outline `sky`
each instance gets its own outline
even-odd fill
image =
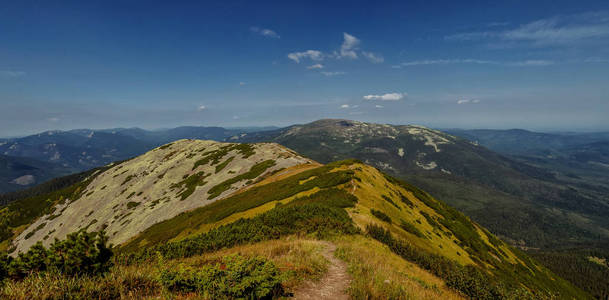
[[[601,1],[315,1],[24,1],[3,1],[0,11],[0,136],[14,136],[54,129],[136,127],[152,129],[188,125],[217,126],[283,126],[326,118],[342,118],[393,124],[418,124],[438,128],[520,128],[542,131],[592,131],[609,130],[609,1]]]

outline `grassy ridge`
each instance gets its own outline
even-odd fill
[[[210,224],[221,220],[233,214],[241,212],[257,207],[266,203],[287,198],[299,193],[310,190],[316,187],[323,189],[336,186],[347,182],[351,179],[350,172],[329,172],[335,165],[326,166],[303,172],[279,181],[270,183],[263,186],[253,188],[225,199],[220,200],[186,213],[181,214],[171,219],[155,224],[121,247],[126,252],[137,250],[141,245],[153,245],[165,242],[176,237],[182,232],[192,229],[196,229],[205,224]],[[300,182],[315,176],[315,178],[300,184]]]

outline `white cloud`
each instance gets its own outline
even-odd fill
[[[315,50],[306,50],[308,51],[290,53],[286,56],[290,59],[296,62],[296,63],[300,63],[301,59],[308,58],[312,60],[317,60],[315,61],[323,60],[323,54],[321,51]]]
[[[475,104],[480,102],[480,100],[476,99],[459,99],[461,100],[457,100],[457,104],[468,104],[470,103]]]
[[[385,61],[382,54],[364,51],[360,51],[359,47],[362,42],[357,38],[349,33],[343,32],[343,41],[339,50],[324,52],[326,53],[316,50],[310,50],[299,52],[294,52],[287,54],[288,58],[299,64],[304,58],[308,58],[312,60],[319,61],[326,59],[326,58],[331,59],[358,59],[360,54],[371,62],[374,63],[381,63]],[[308,67],[308,69],[320,69],[324,67],[322,64],[315,64]]]
[[[437,65],[460,64],[482,64],[487,65],[510,66],[547,66],[555,64],[555,62],[550,60],[535,60],[513,61],[506,61],[508,62],[474,59],[469,58],[467,59],[440,59],[420,60],[401,63],[401,64],[392,66],[392,68],[397,68],[414,66],[425,65]]]
[[[387,94],[379,95],[367,95],[363,97],[366,100],[372,100],[391,101],[397,101],[402,99],[408,95],[405,93],[385,93]]]
[[[322,69],[325,67],[321,64],[313,64],[315,65],[308,66],[307,69]]]
[[[21,77],[25,76],[26,74],[25,72],[21,71],[4,70],[0,70],[0,77],[14,78]]]
[[[197,110],[200,111],[206,110],[207,109],[205,105],[201,105],[199,106],[198,106]]]
[[[253,26],[255,27],[250,27],[250,31],[261,35],[267,37],[271,38],[275,38],[279,39],[280,37],[276,32],[270,29],[263,28],[257,27]]]
[[[589,63],[609,63],[609,59],[602,58],[596,57],[591,57],[586,59],[582,62]]]
[[[555,64],[553,61],[545,60],[524,60],[526,61],[515,62],[510,64],[509,62],[508,65],[519,66],[547,66]]]
[[[356,51],[360,43],[360,40],[353,36],[345,32],[344,34],[343,32],[344,40],[340,49],[340,58],[346,58],[355,59],[358,57]]]
[[[242,86],[246,85],[248,83],[244,82],[239,82],[239,85]]]
[[[361,51],[362,55],[368,59],[370,61],[374,63],[380,63],[384,62],[384,59],[382,55],[373,53],[371,52]]]
[[[56,117],[55,117],[48,118],[48,121],[52,122],[56,123],[54,122],[59,122],[60,120],[60,118]]]
[[[526,45],[539,46],[555,46],[579,43],[583,41],[592,41],[609,38],[609,12],[596,12],[565,16],[559,16],[530,22],[511,29],[492,31],[468,32],[451,35],[445,37],[446,40],[468,41],[483,40],[504,43],[518,43]]]
[[[340,106],[340,108],[345,109],[347,109],[351,107],[347,104],[344,104]]]
[[[380,108],[378,109],[383,108],[385,107],[381,105],[375,105],[375,108]]]
[[[328,71],[324,71],[320,72],[320,73],[326,76],[334,76],[345,75],[346,73],[347,72],[340,71],[326,72]]]

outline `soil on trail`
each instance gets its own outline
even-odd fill
[[[347,271],[347,264],[343,261],[335,257],[334,254],[337,246],[329,242],[324,242],[325,247],[321,254],[330,262],[327,272],[321,280],[316,282],[307,282],[300,288],[294,292],[294,299],[328,299],[345,300],[350,298],[346,292],[346,291],[349,286],[351,279]]]

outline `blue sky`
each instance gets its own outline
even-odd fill
[[[227,1],[216,3],[197,1],[6,1],[0,13],[0,136],[17,135],[52,129],[128,127],[158,128],[187,125],[252,126],[304,123],[322,118],[344,118],[396,124],[420,124],[434,127],[491,128],[524,128],[538,130],[609,130],[609,1],[482,1],[400,1],[383,3],[350,1],[289,2]]]

